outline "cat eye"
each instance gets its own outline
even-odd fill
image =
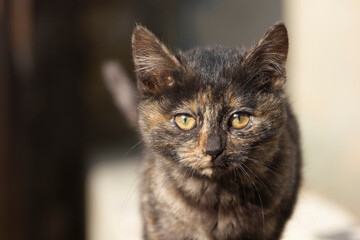
[[[189,130],[193,129],[196,125],[196,119],[190,116],[191,115],[184,114],[180,114],[175,116],[175,122],[180,129],[185,130]]]
[[[229,121],[229,126],[234,128],[239,129],[245,128],[248,124],[250,120],[250,115],[245,113],[233,113]]]

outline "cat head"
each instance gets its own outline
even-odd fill
[[[137,26],[132,37],[133,55],[138,87],[141,98],[139,106],[139,128],[148,149],[161,157],[197,174],[209,177],[216,177],[255,161],[271,161],[275,152],[279,146],[279,137],[284,129],[287,115],[286,110],[286,99],[283,89],[286,78],[285,71],[285,65],[288,49],[288,40],[286,26],[280,22],[269,29],[256,45],[249,50],[234,48],[217,47],[198,48],[184,52],[173,53],[149,31],[141,26]]]

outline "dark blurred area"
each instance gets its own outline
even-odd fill
[[[211,16],[212,9],[221,5],[221,1],[203,1],[175,0],[169,1],[121,0],[87,1],[75,0],[69,1],[51,0],[0,0],[0,239],[13,240],[32,239],[36,240],[61,239],[85,239],[85,173],[92,163],[88,161],[88,157],[93,152],[111,148],[128,150],[137,143],[136,133],[128,127],[125,119],[117,110],[102,81],[101,66],[104,61],[111,59],[120,61],[132,76],[131,46],[130,35],[137,22],[146,26],[169,45],[186,49],[198,44],[211,43],[217,39],[206,36],[218,36],[214,28],[222,26],[214,25]],[[260,1],[249,3],[243,2],[237,18],[229,20],[223,29],[236,32],[238,38],[223,37],[226,44],[244,43],[249,45],[263,33],[269,26],[280,18],[280,0],[269,4],[262,2],[259,11],[263,18],[258,19],[247,9],[256,9]],[[206,13],[200,20],[194,18],[200,9],[206,9]],[[267,15],[268,4],[275,10]],[[251,34],[242,34],[244,29],[249,29]],[[207,29],[200,31],[198,27],[207,25]],[[207,24],[207,18],[212,20]]]

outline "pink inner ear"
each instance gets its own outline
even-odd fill
[[[153,94],[159,94],[159,93],[167,88],[171,87],[174,85],[174,81],[173,77],[169,76],[153,75],[155,76],[148,76],[148,78],[145,78],[140,81],[139,86],[140,90]]]

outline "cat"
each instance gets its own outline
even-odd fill
[[[283,23],[276,23],[265,34],[254,47],[248,50],[218,46],[195,48],[184,52],[180,51],[173,53],[148,30],[139,24],[132,34],[132,47],[139,97],[131,99],[132,105],[138,104],[137,125],[145,146],[145,154],[143,165],[141,199],[141,208],[143,223],[143,238],[147,240],[223,240],[227,239],[250,240],[273,240],[280,239],[283,229],[293,210],[301,180],[301,154],[297,121],[292,113],[284,87],[286,79],[285,65],[288,51],[288,40],[287,29]],[[119,95],[120,88],[108,83],[115,95]]]

